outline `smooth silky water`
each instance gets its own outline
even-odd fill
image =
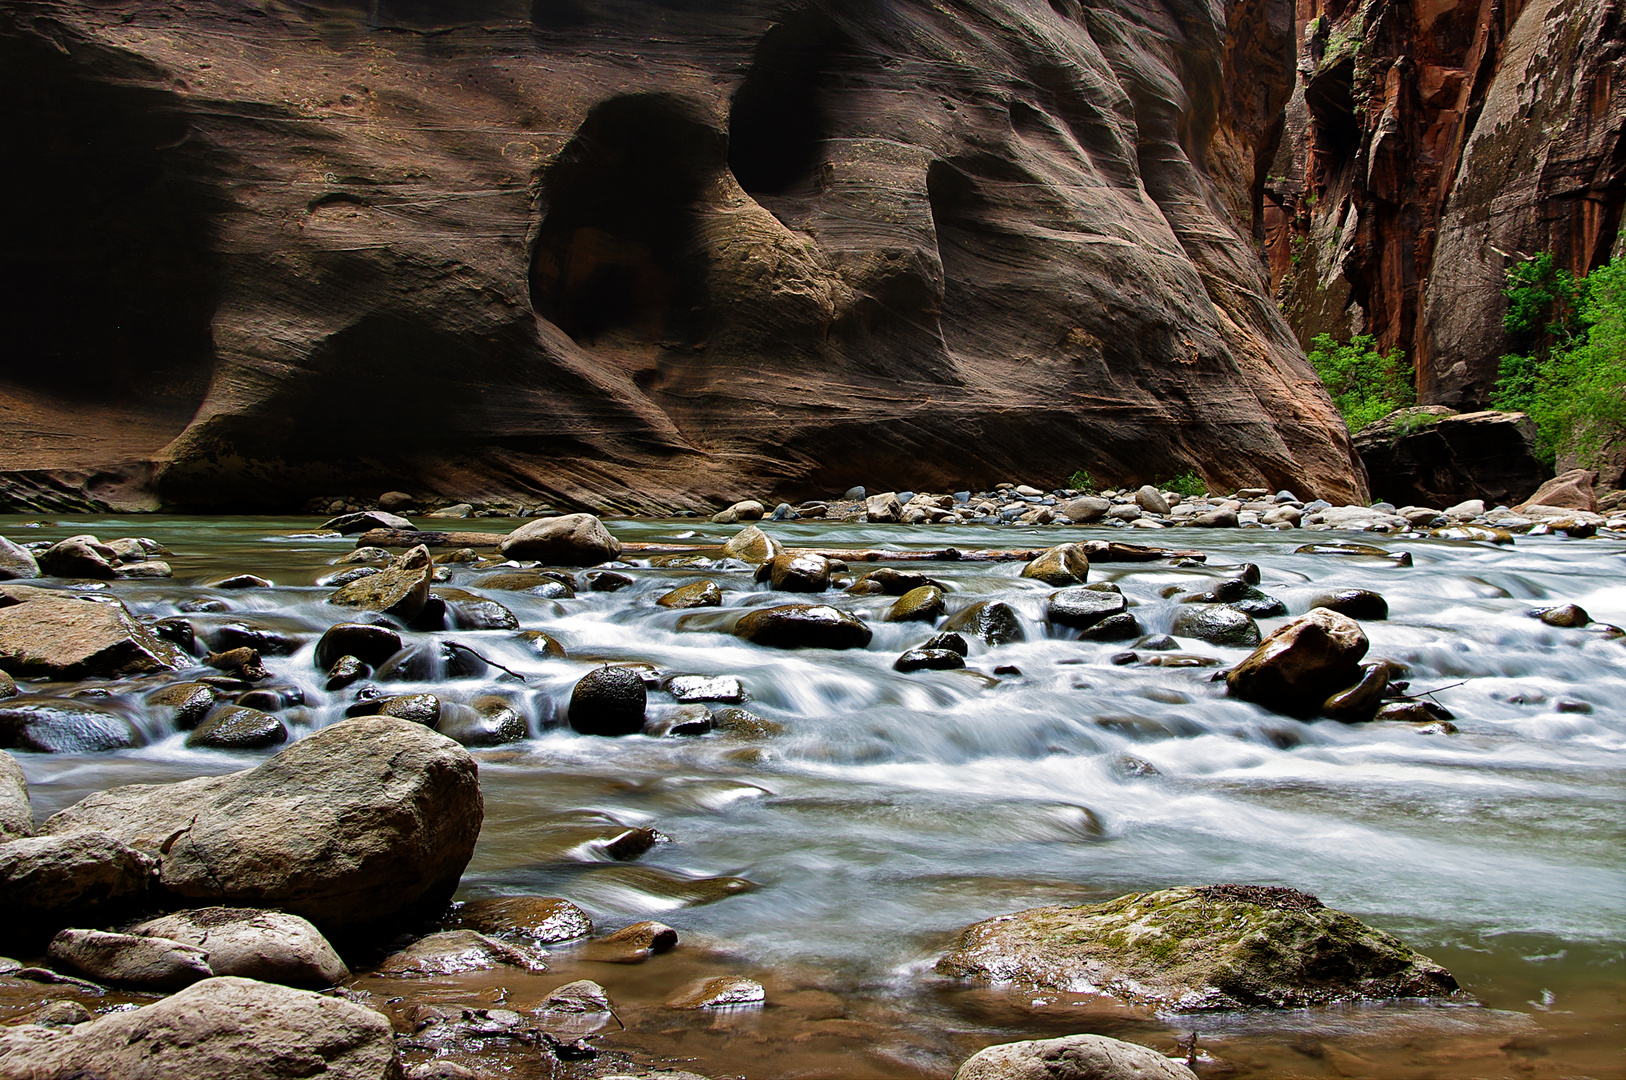
[[[1036,548],[1076,539],[1113,538],[1207,552],[1208,567],[1098,563],[1090,580],[1118,583],[1149,633],[1167,632],[1176,607],[1164,587],[1197,591],[1243,561],[1262,568],[1262,587],[1299,615],[1317,591],[1358,585],[1388,598],[1390,619],[1363,623],[1375,656],[1402,662],[1412,685],[1455,713],[1455,735],[1407,725],[1298,722],[1228,698],[1214,676],[1246,653],[1184,640],[1182,647],[1223,667],[1165,668],[1113,665],[1128,647],[1047,635],[1041,617],[1048,586],[1019,578],[1021,563],[908,563],[945,584],[952,606],[998,597],[1022,613],[1028,640],[991,649],[974,642],[967,671],[895,673],[891,661],[932,633],[923,625],[880,622],[891,597],[826,597],[872,618],[871,647],[847,652],[768,650],[719,633],[684,632],[654,598],[702,575],[718,581],[732,607],[807,600],[753,586],[749,569],[630,569],[635,586],[563,600],[490,590],[529,629],[545,629],[569,650],[569,660],[542,659],[509,631],[446,633],[521,676],[421,685],[456,698],[499,691],[529,707],[531,740],[477,753],[486,803],[485,828],[459,895],[561,895],[586,908],[603,930],[652,917],[679,929],[684,944],[639,966],[594,963],[556,946],[545,976],[503,971],[410,984],[363,977],[354,988],[399,1017],[412,1001],[522,1008],[568,978],[596,978],[620,1006],[596,1042],[720,1076],[948,1076],[966,1055],[989,1043],[1093,1030],[1173,1051],[1196,1033],[1199,1072],[1219,1076],[1626,1076],[1626,817],[1626,640],[1547,626],[1527,616],[1532,607],[1577,602],[1599,621],[1626,625],[1626,541],[1522,536],[1514,546],[1312,532],[869,526],[763,522],[766,531],[791,547]],[[995,914],[1047,903],[1100,901],[1131,891],[1222,882],[1291,885],[1394,933],[1450,968],[1479,1005],[1410,1002],[1253,1015],[1164,1015],[1075,995],[953,983],[931,965],[958,928]],[[173,582],[116,582],[107,587],[143,616],[174,615],[177,602],[207,593],[232,609],[197,621],[254,620],[309,637],[296,655],[266,658],[275,684],[299,684],[309,700],[295,737],[339,719],[350,694],[326,695],[311,659],[317,633],[350,615],[313,584],[355,540],[309,537],[310,519],[142,517],[0,522],[0,532],[20,542],[78,534],[150,536],[172,549]],[[752,711],[785,727],[776,737],[598,738],[574,735],[562,719],[573,682],[600,662],[644,661],[666,672],[739,676]],[[20,754],[40,819],[99,788],[242,769],[265,757],[193,750],[149,722],[150,746],[84,758]],[[768,986],[767,1007],[712,1015],[672,1014],[659,1002],[699,974],[748,974]],[[460,1049],[506,1075],[567,1076],[580,1069],[499,1039]],[[735,528],[688,521],[610,521],[621,540],[719,542]],[[646,824],[672,838],[633,863],[609,862],[583,839]],[[1410,568],[1379,559],[1292,553],[1302,543],[1354,540],[1412,554]],[[246,572],[273,579],[275,589],[227,592],[198,587],[211,578]],[[454,564],[451,585],[478,590],[479,571]],[[502,533],[517,523],[480,520],[454,526]]]

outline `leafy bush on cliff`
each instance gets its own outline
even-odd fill
[[[1398,348],[1380,352],[1372,335],[1358,335],[1344,343],[1335,342],[1329,334],[1322,334],[1315,338],[1307,357],[1351,430],[1358,430],[1398,409],[1416,403],[1412,369]]]
[[[1607,263],[1580,280],[1554,266],[1551,254],[1543,253],[1509,269],[1506,291],[1510,305],[1503,324],[1524,351],[1502,356],[1492,402],[1496,407],[1527,412],[1538,425],[1538,449],[1550,463],[1559,454],[1575,454],[1582,464],[1591,464],[1609,445],[1626,438],[1626,264]]]

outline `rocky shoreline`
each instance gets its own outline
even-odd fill
[[[461,628],[510,632],[540,656],[565,656],[546,631],[525,628],[489,590],[555,597],[626,588],[641,569],[713,573],[655,598],[685,632],[726,634],[767,649],[865,649],[879,623],[918,625],[920,640],[895,660],[898,672],[953,669],[1024,631],[1003,602],[947,603],[941,584],[916,569],[854,569],[904,552],[790,549],[749,521],[791,520],[1056,524],[1351,529],[1508,544],[1515,532],[1583,537],[1626,530],[1626,515],[1598,513],[1592,491],[1570,476],[1516,508],[1331,507],[1251,490],[1220,500],[1145,489],[1092,496],[1011,486],[979,495],[887,493],[796,507],[735,503],[712,521],[744,526],[721,547],[632,549],[590,514],[534,519],[501,536],[464,533],[392,556],[375,542],[411,542],[417,527],[388,511],[352,511],[325,524],[359,543],[323,581],[326,604],[340,609],[309,655],[328,692],[349,700],[345,718],[304,735],[249,770],[169,784],[119,787],[91,795],[36,826],[22,770],[0,753],[0,914],[5,947],[30,962],[0,960],[0,982],[64,989],[0,1026],[0,1071],[8,1076],[139,1075],[159,1057],[188,1076],[310,1075],[420,1078],[470,1077],[454,1051],[471,1040],[498,1039],[580,1075],[676,1076],[665,1062],[600,1053],[591,1039],[617,1017],[612,992],[591,978],[564,981],[526,1012],[496,1002],[451,1009],[405,994],[414,1011],[388,1007],[359,980],[417,980],[486,971],[548,972],[553,950],[612,972],[672,952],[679,933],[647,920],[604,933],[567,897],[517,895],[451,904],[486,815],[475,751],[527,738],[534,724],[511,697],[458,693],[456,679],[507,669],[444,634]],[[222,596],[249,596],[272,583],[247,572],[211,581],[167,618],[140,617],[103,591],[106,582],[164,579],[166,549],[148,539],[79,537],[0,548],[0,739],[12,752],[85,754],[141,745],[150,736],[116,706],[136,699],[194,746],[240,752],[276,749],[309,723],[304,701],[265,664],[311,645],[241,617],[221,621]],[[1254,1009],[1394,998],[1460,996],[1451,974],[1398,941],[1295,890],[1219,884],[1124,896],[1104,904],[1022,910],[968,928],[936,966],[952,978],[1100,993],[1159,1009]],[[1360,621],[1387,617],[1383,597],[1361,589],[1327,594],[1266,636],[1254,620],[1288,614],[1249,566],[1224,568],[1206,590],[1177,591],[1176,637],[1251,652],[1223,675],[1231,695],[1288,716],[1406,723],[1449,734],[1450,714],[1409,694],[1398,666],[1369,660]],[[592,736],[771,738],[774,725],[744,708],[738,680],[615,662],[582,675],[555,722]],[[1020,576],[1047,586],[1046,625],[1085,641],[1125,642],[1113,665],[1219,665],[1143,628],[1117,585],[1090,581],[1091,563],[1133,560],[1201,568],[1202,552],[1088,540],[981,554],[1026,562]],[[985,1050],[964,1062],[960,1078],[1193,1076],[1180,1062],[1116,1040],[1082,1036]],[[763,1008],[770,991],[745,973],[699,977],[665,997],[672,1012]],[[649,827],[596,838],[609,859],[629,863],[667,838]],[[1547,625],[1621,637],[1571,604],[1532,611]],[[133,1011],[90,1009],[109,993],[174,993]],[[743,587],[785,596],[741,610],[722,598]],[[440,678],[446,693],[391,693],[390,682]],[[479,592],[448,586],[452,568],[477,571]],[[979,552],[921,551],[922,563],[966,561]],[[1325,543],[1330,554],[1385,557],[1383,550]]]

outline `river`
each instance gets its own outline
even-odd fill
[[[500,691],[527,706],[530,740],[477,753],[486,803],[485,828],[459,895],[556,894],[582,905],[605,930],[648,917],[678,928],[685,944],[638,967],[593,963],[556,948],[552,973],[434,980],[405,994],[520,1006],[570,977],[596,977],[622,1006],[598,1045],[671,1061],[713,1076],[950,1076],[962,1057],[988,1043],[1095,1030],[1172,1051],[1195,1032],[1202,1076],[1626,1077],[1626,788],[1626,640],[1541,624],[1530,609],[1577,602],[1599,621],[1626,626],[1626,540],[1520,536],[1514,545],[1294,531],[1172,529],[1128,539],[1204,551],[1208,566],[1099,563],[1089,579],[1117,583],[1148,633],[1168,632],[1176,606],[1168,587],[1197,592],[1245,561],[1261,568],[1261,587],[1297,614],[1327,588],[1373,588],[1389,601],[1389,619],[1363,623],[1375,656],[1403,663],[1413,692],[1433,689],[1457,728],[1296,721],[1226,697],[1213,668],[1114,664],[1128,646],[1049,636],[1041,612],[1050,587],[1018,577],[1021,563],[914,563],[948,588],[951,610],[974,599],[1004,599],[1023,617],[1027,641],[973,649],[966,671],[895,673],[892,660],[931,634],[922,624],[879,621],[892,597],[831,597],[871,619],[872,645],[848,652],[768,650],[718,633],[685,631],[653,598],[699,576],[718,580],[731,607],[770,601],[747,571],[632,568],[633,586],[556,600],[516,592],[487,593],[565,645],[569,659],[542,658],[508,630],[447,633],[525,679],[459,680],[456,694]],[[933,960],[963,925],[1038,904],[1105,900],[1132,891],[1219,882],[1291,885],[1393,933],[1451,969],[1478,1004],[1399,1003],[1252,1015],[1165,1016],[1073,995],[959,985],[932,973]],[[0,520],[0,533],[20,542],[78,534],[151,537],[172,550],[173,581],[118,581],[107,587],[140,615],[175,615],[179,601],[209,594],[231,610],[194,617],[200,629],[229,620],[271,625],[304,641],[295,654],[265,658],[276,682],[305,692],[295,736],[340,719],[350,691],[327,694],[311,658],[317,634],[347,617],[315,583],[355,541],[312,536],[311,519],[146,517]],[[601,738],[574,735],[561,719],[574,681],[602,662],[643,661],[667,672],[738,676],[753,712],[784,727],[777,737]],[[19,754],[40,819],[97,789],[247,768],[266,755],[187,750],[181,734],[152,727],[146,747],[96,756]],[[1125,535],[1107,528],[929,527],[763,523],[787,546],[1014,548]],[[702,1018],[661,1010],[660,997],[699,972],[750,974],[769,987],[767,1007]],[[736,528],[691,521],[608,521],[621,540],[719,542]],[[605,861],[581,837],[646,824],[671,838],[631,864]],[[484,1042],[465,1052],[511,1075],[568,1076],[533,1050]],[[1294,553],[1301,544],[1342,540],[1376,544],[1414,561]],[[273,589],[214,591],[200,583],[238,572],[271,578]],[[1181,650],[1232,665],[1247,652],[1181,640]],[[363,977],[354,992],[385,1001],[402,987]],[[454,564],[450,585],[477,590],[480,570]],[[504,532],[517,522],[476,521],[458,525]]]

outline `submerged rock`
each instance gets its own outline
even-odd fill
[[[1025,634],[1013,609],[1007,604],[997,601],[982,601],[973,604],[948,619],[944,626],[946,630],[967,633],[979,637],[989,645],[999,645],[1024,640]]]
[[[990,1046],[964,1061],[953,1080],[1196,1080],[1196,1075],[1185,1066],[1150,1048],[1102,1036],[1085,1034],[1053,1039],[1027,1041]]]
[[[331,604],[378,612],[409,623],[421,614],[428,602],[434,573],[432,558],[427,547],[419,545],[403,554],[378,573],[354,581],[338,589],[327,601]]]
[[[1192,604],[1183,607],[1175,614],[1171,631],[1178,636],[1195,638],[1213,645],[1231,647],[1251,647],[1259,644],[1261,638],[1260,629],[1250,616],[1227,604]]]
[[[194,681],[172,685],[151,693],[144,699],[150,710],[177,730],[190,730],[196,727],[213,708],[218,696],[216,689],[208,684]]]
[[[179,942],[206,951],[208,967],[217,975],[230,975],[293,986],[317,989],[333,986],[349,978],[349,970],[317,928],[307,920],[291,914],[250,908],[206,907],[164,916],[133,927],[131,933]]]
[[[585,911],[567,900],[549,897],[516,896],[470,900],[462,904],[449,920],[452,925],[489,934],[515,935],[532,939],[543,944],[562,942],[590,936],[593,930],[592,920]]]
[[[479,833],[484,811],[474,763],[462,746],[420,725],[396,719],[366,718],[339,722],[293,744],[253,770],[167,785],[130,785],[97,793],[51,817],[44,829],[55,836],[91,829],[164,848],[160,881],[173,897],[186,901],[283,909],[308,919],[328,934],[384,931],[394,920],[441,909],[454,891]]]
[[[1077,991],[1095,989],[1134,1001],[1184,1010],[1294,1008],[1339,1001],[1445,996],[1458,990],[1449,972],[1391,936],[1295,890],[1260,886],[1221,885],[1128,895],[1102,904],[1042,907],[997,917],[969,927],[936,967],[941,974]]]
[[[767,579],[775,591],[816,593],[825,591],[830,586],[831,564],[829,559],[812,552],[781,552],[765,563],[757,573],[757,581]]]
[[[530,521],[511,532],[499,545],[499,550],[507,559],[534,560],[558,566],[592,566],[615,559],[621,553],[622,545],[605,527],[598,518],[590,514],[579,513]]]
[[[1046,610],[1046,619],[1053,623],[1078,629],[1087,629],[1110,617],[1126,611],[1128,602],[1121,593],[1104,591],[1084,586],[1076,586],[1062,589],[1050,596]]]
[[[537,954],[503,943],[472,930],[455,930],[430,934],[384,960],[375,971],[380,975],[413,978],[450,975],[470,971],[485,970],[505,965],[516,966],[535,972],[546,971],[546,965]]]
[[[483,695],[474,699],[469,705],[447,702],[442,702],[436,730],[465,746],[494,746],[523,740],[529,736],[529,726],[525,718],[504,698],[493,695]]]
[[[0,748],[49,753],[92,753],[143,746],[147,741],[145,737],[124,713],[85,699],[69,699],[27,695],[0,700]]]
[[[345,1000],[247,979],[220,976],[203,980],[166,999],[136,1010],[110,1013],[95,1020],[62,1029],[24,1025],[0,1028],[0,1059],[9,1075],[22,1077],[183,1077],[187,1080],[237,1080],[321,1076],[326,1080],[398,1080],[401,1073],[389,1020],[381,1014]]]
[[[231,750],[240,749],[257,749],[277,745],[287,741],[290,733],[278,718],[260,710],[241,705],[230,705],[217,708],[192,733],[186,740],[186,746]]]
[[[946,610],[943,591],[937,585],[925,585],[907,592],[894,602],[885,615],[885,622],[919,621],[934,622],[944,614]]]
[[[679,610],[700,607],[717,606],[721,605],[722,593],[714,581],[703,580],[681,586],[658,598],[656,603],[663,607]]]
[[[736,976],[725,976],[701,980],[686,987],[665,1003],[670,1008],[681,1010],[692,1010],[759,1005],[765,1002],[766,996],[764,987],[754,980]]]
[[[930,586],[941,588],[941,584],[921,573],[884,567],[864,575],[846,590],[849,594],[858,595],[880,594],[901,596],[920,588]]]

